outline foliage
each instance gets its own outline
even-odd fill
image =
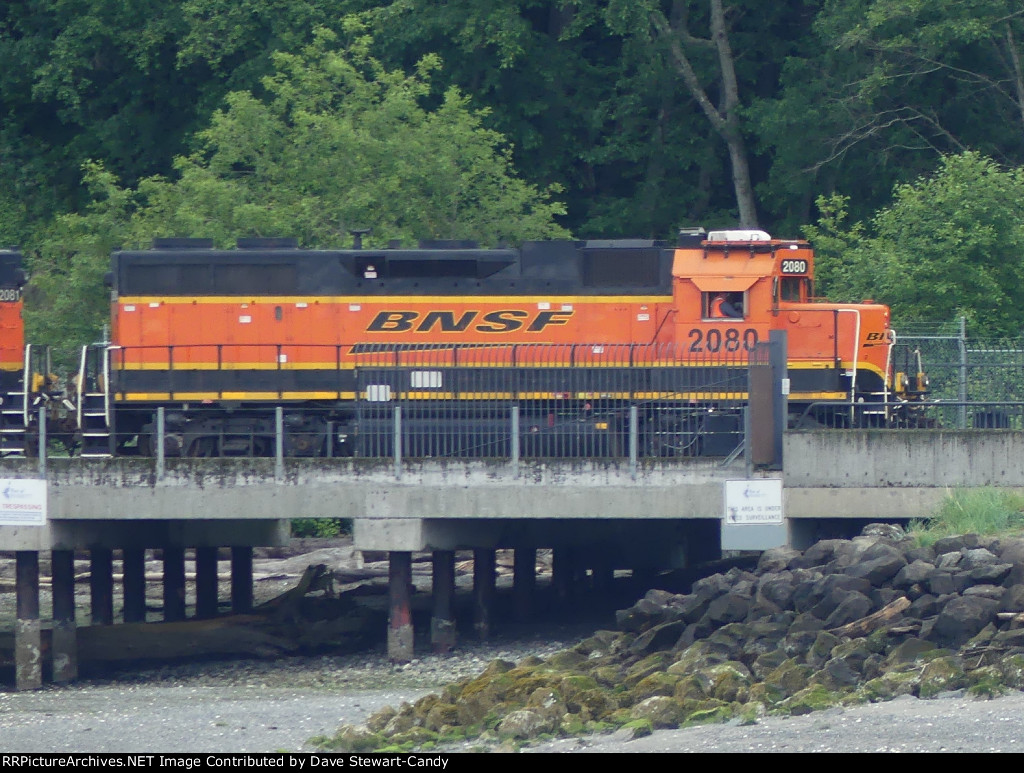
[[[892,204],[877,212],[868,228],[858,222],[843,231],[844,198],[820,199],[823,216],[817,227],[806,230],[809,238],[822,241],[822,271],[831,298],[854,301],[869,296],[893,306],[894,321],[955,318],[964,315],[978,337],[1015,336],[1024,324],[1024,263],[1006,257],[1024,252],[1024,169],[1006,169],[973,151],[943,158],[935,174],[894,187]]]
[[[372,228],[371,243],[386,244],[389,240],[425,238],[474,239],[487,243],[566,235],[554,219],[563,212],[552,187],[542,191],[520,180],[512,167],[510,151],[500,134],[482,127],[482,114],[471,109],[467,98],[451,87],[433,110],[425,107],[437,58],[425,57],[412,74],[386,69],[368,53],[370,41],[355,27],[348,47],[342,47],[334,33],[321,29],[302,54],[276,54],[277,72],[263,80],[263,93],[233,92],[207,128],[197,135],[198,151],[175,160],[176,179],[149,176],[133,187],[121,187],[113,174],[96,162],[84,168],[92,200],[83,212],[60,216],[31,264],[40,298],[29,318],[30,339],[40,343],[83,342],[95,337],[103,312],[101,279],[111,247],[141,247],[157,236],[206,236],[225,247],[241,236],[295,235],[303,246],[347,246],[349,229]]]
[[[953,490],[948,493],[936,514],[926,522],[914,521],[907,526],[909,534],[922,545],[930,545],[942,537],[964,534],[994,535],[1024,529],[1024,496],[1003,490],[987,488],[975,490]]]
[[[292,519],[291,524],[291,536],[296,537],[315,537],[320,538],[340,536],[351,532],[351,519],[325,518],[306,518],[304,519]]]

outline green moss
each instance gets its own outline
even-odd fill
[[[833,692],[820,685],[813,685],[800,691],[779,705],[779,710],[785,713],[796,716],[803,715],[834,706],[839,705],[841,701],[840,695]]]
[[[645,718],[630,721],[624,724],[623,729],[631,730],[633,738],[638,738],[648,736],[653,733],[653,726],[650,720]]]
[[[728,704],[707,709],[699,710],[690,714],[682,724],[682,727],[711,724],[720,724],[725,722],[733,717],[733,710]]]
[[[993,699],[1007,693],[1010,689],[1006,686],[1002,673],[995,667],[985,667],[968,673],[967,677],[970,682],[967,692],[973,698],[981,700]]]

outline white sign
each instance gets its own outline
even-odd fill
[[[27,479],[0,479],[0,525],[33,526],[41,526],[45,524],[47,515],[47,484],[45,480]]]
[[[783,524],[783,489],[781,479],[754,479],[725,481],[725,493],[724,514],[725,522],[729,524]]]

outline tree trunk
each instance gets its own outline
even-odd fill
[[[731,165],[734,191],[739,217],[739,226],[743,228],[756,228],[758,224],[754,192],[750,177],[748,155],[742,133],[739,111],[741,105],[733,55],[728,37],[722,0],[710,0],[711,40],[693,38],[683,24],[682,30],[675,30],[660,11],[651,11],[650,18],[657,35],[667,44],[674,64],[685,85],[702,110],[714,129],[727,145]],[[719,65],[718,77],[722,91],[722,107],[715,108],[700,82],[683,45],[684,40],[691,45],[711,45],[716,49]]]

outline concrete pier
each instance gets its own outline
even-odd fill
[[[456,623],[454,613],[455,575],[455,551],[433,551],[432,579],[433,614],[431,620],[431,642],[434,653],[442,654],[450,652],[456,644]]]
[[[90,551],[90,619],[92,625],[112,625],[114,616],[113,609],[113,550],[105,547],[93,547]]]
[[[477,548],[473,550],[474,562],[473,585],[473,595],[474,631],[478,640],[486,640],[491,636],[493,621],[493,610],[496,593],[496,551],[491,548]]]
[[[15,685],[17,690],[36,689],[42,687],[42,651],[39,588],[39,551],[16,551],[16,566],[15,590],[16,596],[15,645]]]
[[[195,552],[196,580],[196,618],[214,618],[218,612],[218,578],[217,571],[218,567],[217,556],[218,551],[216,547],[196,547]]]
[[[125,623],[138,623],[146,621],[146,590],[145,567],[145,548],[125,548],[122,552],[122,568],[123,618]]]
[[[528,620],[533,612],[536,581],[536,548],[531,546],[524,546],[520,545],[514,549],[513,564],[513,590],[515,613],[516,620],[522,622]]]
[[[412,570],[411,553],[406,551],[391,551],[389,555],[389,614],[387,644],[388,657],[395,662],[408,662],[414,658],[414,632],[412,618],[411,602]]]
[[[185,549],[180,547],[165,547],[163,551],[163,588],[164,622],[176,622],[186,620],[186,592]]]
[[[52,676],[54,683],[62,683],[72,681],[78,677],[77,631],[75,609],[74,550],[52,550],[51,555],[51,565],[53,620],[51,647],[53,668]]]
[[[245,546],[232,546],[231,551],[231,611],[236,614],[245,614],[251,612],[253,608],[253,551],[251,547]]]

